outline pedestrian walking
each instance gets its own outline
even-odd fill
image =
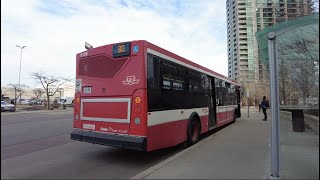
[[[263,112],[264,116],[264,119],[261,119],[265,121],[267,120],[267,115],[266,111],[268,104],[267,99],[266,101],[266,96],[263,96],[263,99],[261,103],[261,108]]]

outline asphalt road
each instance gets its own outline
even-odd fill
[[[61,111],[59,112],[34,112],[25,114],[7,113],[1,114],[1,179],[15,178],[32,179],[128,179],[184,149],[180,146],[148,153],[97,145],[70,140],[70,133],[72,130],[72,111]]]

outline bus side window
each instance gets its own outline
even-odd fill
[[[225,96],[224,94],[225,100],[225,105],[231,105],[232,103],[231,104],[232,100],[232,94],[230,88],[230,83],[225,82],[225,89],[224,87]]]
[[[160,65],[159,58],[155,57],[153,59],[154,78],[154,89],[160,89]]]
[[[235,85],[231,85],[230,87],[231,95],[230,93],[231,99],[231,103],[230,101],[231,105],[237,104],[236,95],[236,89]]]
[[[227,90],[225,81],[216,78],[215,81],[216,94],[217,104],[218,106],[222,106],[227,105],[226,102],[227,104],[227,100],[226,98],[227,94]]]
[[[185,68],[177,64],[164,59],[161,59],[160,67],[161,71],[161,77],[162,81],[161,85],[161,89],[164,89],[173,90],[169,93],[174,93],[178,92],[180,93],[184,91],[185,91],[187,83],[186,84],[185,77]]]
[[[148,54],[147,57],[147,84],[148,88],[153,89],[154,85],[154,71],[153,60],[153,56],[150,54]]]
[[[189,80],[188,83],[189,89],[189,93],[194,94],[201,95],[205,95],[205,76],[201,76],[203,75],[199,72],[189,69],[187,71],[187,76]]]
[[[167,60],[161,59],[160,66],[160,82],[161,80],[160,85],[162,90],[168,90],[172,89],[172,75],[171,71],[172,72],[171,68],[173,68],[165,61]]]
[[[159,58],[153,55],[149,54],[147,56],[147,85],[148,89],[159,89],[159,77],[160,73],[159,62]]]

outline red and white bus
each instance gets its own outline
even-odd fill
[[[240,115],[240,84],[222,75],[197,64],[144,40],[135,41],[112,44],[89,49],[76,55],[76,87],[74,107],[74,128],[70,139],[92,143],[148,151],[169,147],[185,142],[191,145],[197,142],[201,134],[235,120]],[[218,59],[213,61],[220,63]]]

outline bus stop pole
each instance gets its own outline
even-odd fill
[[[249,118],[249,89],[247,89],[247,99],[248,113],[247,118]]]
[[[268,35],[268,50],[269,60],[270,78],[271,90],[270,88],[271,100],[271,111],[272,117],[271,138],[271,174],[270,179],[279,179],[279,124],[279,99],[278,78],[278,73],[276,57],[276,33],[271,31]]]

